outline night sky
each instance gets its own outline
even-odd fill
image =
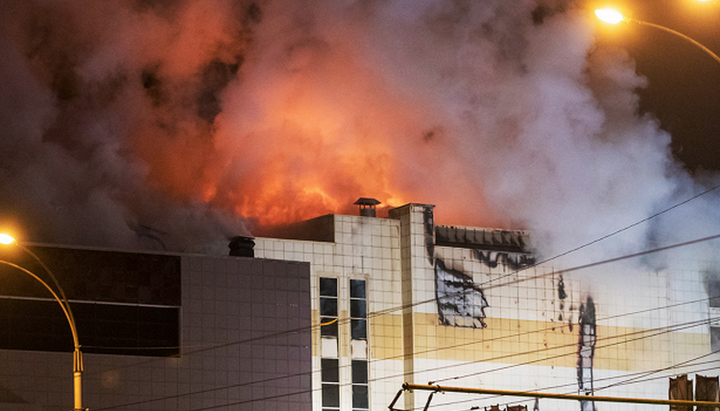
[[[671,134],[673,154],[691,171],[704,170],[720,170],[720,64],[704,51],[682,38],[655,28],[629,23],[622,23],[616,26],[610,25],[599,27],[598,44],[613,44],[626,49],[637,64],[638,73],[647,77],[648,83],[646,88],[638,90],[641,100],[641,110],[658,117],[662,128]],[[701,2],[696,0],[633,0],[624,2],[595,4],[621,8],[624,14],[634,19],[656,24],[675,30],[699,42],[716,54],[720,54],[720,1]]]

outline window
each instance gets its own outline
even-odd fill
[[[340,404],[340,381],[339,366],[338,343],[338,288],[337,279],[333,278],[327,278],[321,277],[319,287],[319,308],[321,319],[321,369],[322,391],[322,411],[332,411],[339,410]]]
[[[323,358],[321,361],[322,396],[322,402],[323,410],[337,410],[340,406],[339,383],[340,379],[339,378],[338,359],[327,359]]]
[[[179,256],[160,255],[36,246],[30,246],[32,252],[51,267],[68,298],[72,301],[71,306],[76,321],[79,340],[83,343],[82,352],[119,355],[170,356],[180,355],[181,260]],[[73,350],[70,328],[61,309],[44,288],[25,276],[15,274],[16,269],[2,265],[0,269],[3,280],[0,301],[0,349],[68,352]],[[44,269],[30,259],[19,263],[33,272],[43,273]],[[26,281],[31,284],[25,288]]]
[[[338,358],[338,288],[337,279],[333,278],[320,278],[320,294],[319,307],[321,319],[321,347],[322,357]]]
[[[369,404],[367,336],[367,314],[366,281],[351,279],[350,284],[351,355],[352,357],[352,410],[369,410]]]
[[[351,330],[351,340],[367,340],[367,321],[365,280],[350,280],[350,308]]]
[[[341,384],[340,361],[338,340],[340,327],[338,323],[340,308],[338,282],[336,278],[320,277],[319,282],[319,310],[321,321],[321,357],[322,411],[339,411],[341,402]],[[350,279],[349,284],[349,304],[344,301],[342,306],[345,311],[349,305],[350,332],[350,364],[343,362],[343,366],[350,366],[351,382],[351,391],[344,391],[351,398],[346,398],[344,402],[351,401],[353,411],[364,411],[369,410],[369,403],[367,325],[367,312],[366,281],[362,280]],[[348,384],[347,376],[342,385]],[[349,331],[345,327],[343,333]]]

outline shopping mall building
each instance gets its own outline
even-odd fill
[[[394,402],[394,409],[468,410],[521,405],[531,409],[651,409],[651,405],[544,399],[437,392],[429,403],[430,390],[400,391],[404,383],[519,391],[668,399],[669,378],[683,374],[718,376],[719,331],[714,326],[720,304],[707,296],[720,288],[707,268],[666,267],[633,273],[633,283],[644,285],[632,298],[617,299],[612,287],[595,288],[571,269],[536,263],[525,231],[435,225],[433,205],[409,204],[390,210],[387,218],[375,217],[376,200],[359,199],[360,215],[327,215],[293,225],[282,238],[233,238],[228,256],[132,252],[34,244],[28,246],[54,273],[70,301],[84,355],[83,406],[93,410],[191,411],[211,410],[382,410]],[[69,410],[73,404],[72,337],[62,310],[41,285],[6,264],[0,267],[0,410],[36,411]],[[44,275],[43,268],[19,249],[3,249],[0,258]]]

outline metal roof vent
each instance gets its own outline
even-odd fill
[[[380,204],[381,202],[373,198],[360,197],[354,204],[359,206],[360,216],[372,217],[376,217],[376,205]]]
[[[253,237],[237,236],[232,238],[228,246],[230,249],[229,254],[230,256],[245,257],[254,257],[254,247],[255,243]]]

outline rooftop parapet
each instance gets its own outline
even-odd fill
[[[528,232],[520,230],[506,230],[482,228],[474,228],[450,226],[435,226],[436,245],[498,251],[527,253],[529,244]]]

